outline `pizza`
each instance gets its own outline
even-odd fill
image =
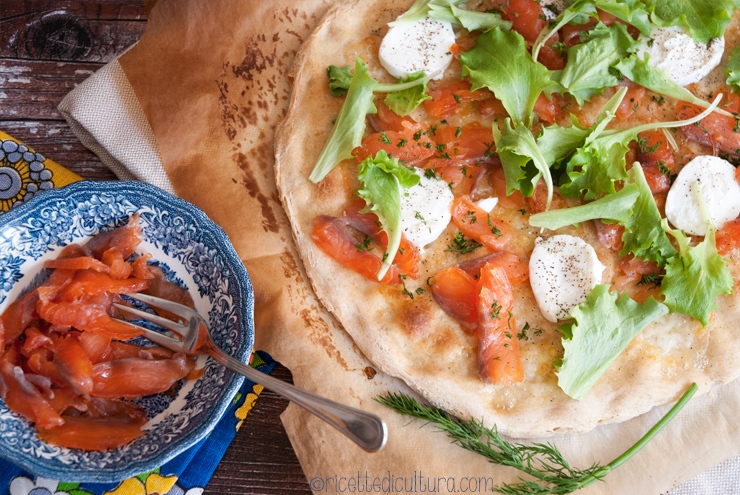
[[[675,400],[695,381],[705,393],[714,384],[729,382],[740,374],[740,334],[733,323],[740,315],[735,281],[740,274],[740,187],[734,165],[740,157],[740,98],[732,92],[739,23],[730,2],[717,2],[688,17],[681,2],[586,0],[565,4],[551,1],[517,0],[482,2],[373,0],[341,2],[330,9],[301,48],[293,67],[293,92],[287,114],[276,135],[276,182],[300,255],[317,296],[377,368],[404,381],[432,403],[460,417],[480,419],[507,435],[524,438],[588,431],[598,425],[623,421]]]

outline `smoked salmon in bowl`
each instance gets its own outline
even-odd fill
[[[136,304],[123,294],[140,291],[188,303],[207,320],[214,341],[228,354],[247,362],[254,344],[253,291],[247,272],[224,231],[193,205],[148,184],[130,181],[112,182],[84,181],[46,192],[0,215],[0,440],[0,456],[38,476],[69,481],[115,482],[156,468],[204,438],[213,429],[233,399],[244,378],[208,358],[172,353],[132,334],[110,303]]]

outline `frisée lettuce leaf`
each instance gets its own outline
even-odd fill
[[[552,78],[553,73],[540,63],[534,60],[527,49],[527,43],[519,33],[496,28],[479,36],[475,45],[471,50],[461,53],[462,75],[469,76],[473,91],[485,87],[492,91],[501,102],[515,124],[531,125],[532,113],[537,98],[544,92],[552,92],[558,85]]]
[[[619,19],[635,27],[644,35],[648,35],[652,27],[649,16],[648,7],[640,0],[575,0],[566,9],[561,12],[555,20],[542,29],[532,48],[533,58],[537,59],[541,49],[552,35],[569,23],[584,24],[591,18],[597,18],[597,8],[613,15]]]
[[[652,130],[685,126],[701,120],[715,110],[721,98],[719,94],[712,104],[703,112],[686,120],[663,122],[652,122],[621,130],[604,130],[599,133],[593,132],[582,147],[577,150],[567,165],[567,171],[568,181],[561,185],[560,192],[567,197],[580,197],[583,193],[586,200],[596,199],[605,194],[611,194],[615,192],[614,183],[627,179],[626,164],[626,154],[629,149],[629,143],[637,138],[639,133]]]
[[[419,184],[420,178],[416,173],[400,164],[398,159],[389,157],[385,150],[380,150],[375,157],[369,157],[359,164],[358,178],[364,186],[356,193],[368,203],[361,213],[372,212],[377,215],[382,228],[388,236],[388,245],[382,259],[383,264],[377,275],[378,280],[381,280],[389,268],[400,246],[402,231],[401,197],[403,189]]]
[[[547,198],[546,209],[549,209],[552,200],[553,186],[549,165],[542,154],[532,133],[527,127],[521,124],[515,126],[511,126],[511,120],[507,117],[501,132],[497,126],[493,126],[493,133],[497,151],[503,167],[507,185],[507,194],[511,194],[515,190],[519,190],[526,196],[531,196],[538,181],[542,178],[545,182],[547,189]]]
[[[668,313],[668,307],[650,297],[643,303],[637,303],[624,294],[618,297],[616,293],[609,292],[609,285],[599,284],[586,297],[586,301],[575,307],[570,314],[576,321],[560,326],[559,330],[563,335],[562,343],[564,350],[563,359],[556,364],[559,387],[568,395],[577,400],[582,400],[612,363],[637,335],[652,322]]]
[[[740,48],[735,48],[730,52],[730,56],[725,68],[725,72],[727,76],[727,84],[732,87],[733,92],[740,92]]]
[[[312,182],[316,183],[322,180],[341,161],[352,157],[352,151],[360,145],[365,131],[365,119],[367,114],[378,113],[373,101],[375,92],[401,92],[417,86],[425,87],[430,78],[437,74],[433,74],[416,79],[409,78],[406,82],[391,84],[382,84],[373,79],[368,73],[366,64],[358,57],[355,64],[355,68],[348,88],[346,98],[335,121],[332,131],[319,156],[309,177]],[[335,85],[339,86],[346,83],[346,69],[339,68],[333,71]],[[332,81],[330,74],[330,89]]]
[[[352,80],[352,73],[351,66],[337,67],[339,66],[331,65],[327,69],[327,76],[329,79],[329,85],[330,91],[333,96],[342,96],[346,95]]]
[[[596,27],[587,33],[588,39],[568,49],[567,62],[559,78],[559,82],[576,100],[580,106],[594,95],[602,93],[604,89],[615,86],[619,83],[620,77],[610,68],[628,54],[638,44],[628,33],[624,24],[616,23],[609,27],[600,22]]]
[[[726,265],[728,260],[718,254],[715,244],[716,228],[710,227],[703,241],[693,247],[689,245],[689,240],[682,231],[669,228],[667,220],[663,219],[662,228],[677,240],[680,253],[668,263],[661,285],[661,292],[665,297],[665,304],[674,312],[682,313],[693,317],[706,326],[710,316],[717,306],[715,300],[718,295],[731,293],[733,289],[733,278]]]
[[[348,89],[346,98],[341,108],[330,135],[309,177],[312,182],[316,183],[320,181],[341,161],[352,157],[352,150],[360,144],[365,131],[365,116],[370,113],[376,113],[377,109],[373,103],[374,91],[378,83],[368,74],[367,67],[361,59],[357,58],[353,75]]]
[[[483,12],[468,10],[456,6],[466,0],[417,0],[407,11],[388,24],[389,26],[393,26],[420,21],[427,17],[438,20],[462,25],[466,29],[470,31],[478,30],[487,31],[497,27],[507,30],[511,28],[511,22],[503,20],[500,14],[493,12]]]
[[[738,2],[734,0],[645,0],[645,2],[653,11],[651,18],[655,24],[663,27],[668,26],[679,26],[686,29],[693,39],[700,43],[707,44],[713,39],[723,37],[726,26],[730,22],[734,9],[738,8]]]
[[[401,91],[389,92],[384,99],[384,103],[395,113],[400,116],[406,116],[413,112],[422,102],[431,98],[427,92],[427,84],[423,83]],[[397,83],[402,84],[406,82],[422,79],[425,77],[424,72],[421,71],[410,74],[406,80],[400,79]]]

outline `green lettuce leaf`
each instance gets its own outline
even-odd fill
[[[393,26],[420,21],[427,17],[460,25],[470,31],[478,30],[487,31],[497,27],[507,30],[511,28],[511,22],[503,20],[500,14],[495,12],[483,12],[467,10],[456,6],[466,0],[417,0],[408,10],[388,25]]]
[[[568,127],[551,126],[544,128],[536,141],[526,126],[520,125],[512,126],[508,118],[501,132],[497,126],[493,127],[495,145],[504,169],[507,185],[507,193],[511,194],[514,190],[519,190],[526,196],[531,196],[535,186],[540,177],[544,177],[548,188],[548,195],[552,194],[552,179],[549,167],[570,155],[576,149],[584,145],[592,135],[600,133],[612,118],[627,89],[623,87],[616,95],[612,97],[602,109],[593,128],[583,129],[572,115],[572,125]]]
[[[725,68],[725,72],[727,76],[727,84],[731,86],[734,92],[740,92],[740,47],[736,47],[731,51],[729,59]]]
[[[640,193],[637,185],[628,182],[623,188],[613,194],[605,196],[594,201],[578,206],[554,210],[535,214],[530,217],[529,222],[531,226],[556,230],[565,226],[578,224],[589,220],[604,219],[624,224],[632,214],[633,207]]]
[[[529,126],[531,122],[534,105],[540,94],[544,91],[554,89],[555,83],[552,78],[552,72],[543,65],[533,59],[527,49],[527,44],[522,36],[514,31],[504,31],[498,27],[479,36],[475,46],[470,50],[461,54],[462,76],[469,76],[472,84],[472,91],[485,87],[491,90],[502,103],[515,124],[524,123]]]
[[[597,18],[597,7],[634,26],[644,35],[649,35],[652,26],[649,17],[649,10],[641,0],[576,0],[560,13],[556,19],[550,23],[541,31],[532,48],[533,59],[537,59],[541,49],[553,34],[569,23],[582,24],[587,23],[590,17]]]
[[[441,7],[446,7],[460,3],[465,0],[416,0],[408,10],[399,16],[393,21],[387,24],[393,26],[416,22],[428,17],[432,5],[437,5]]]
[[[411,78],[405,82],[393,84],[380,84],[369,75],[365,63],[357,57],[354,71],[348,89],[346,98],[341,108],[331,133],[309,177],[312,182],[318,183],[341,161],[352,157],[352,151],[360,145],[365,131],[365,119],[367,114],[377,112],[374,102],[374,92],[404,92],[418,86],[426,88],[426,84],[434,74],[415,79]]]
[[[633,206],[632,211],[626,220],[620,222],[625,228],[622,240],[624,245],[620,255],[624,256],[631,253],[636,257],[648,261],[656,261],[662,267],[667,260],[677,253],[665,233],[661,225],[662,219],[653,195],[645,178],[642,168],[639,163],[635,163],[629,172],[631,182],[637,186],[639,194]]]
[[[511,120],[506,118],[502,132],[494,124],[493,131],[496,149],[503,167],[507,185],[507,194],[511,194],[515,190],[519,190],[526,196],[531,196],[538,181],[544,179],[547,189],[547,202],[546,206],[548,210],[552,200],[553,184],[548,164],[543,156],[531,131],[525,126],[521,124],[511,126]]]
[[[374,158],[369,157],[359,164],[358,178],[364,186],[356,193],[366,201],[367,205],[363,212],[374,212],[378,217],[382,228],[388,236],[388,245],[383,258],[383,264],[377,275],[378,280],[382,279],[391,265],[400,245],[402,230],[401,197],[403,189],[411,187],[419,183],[420,177],[414,172],[400,164],[398,159],[389,157],[384,150],[380,150]]]
[[[649,35],[652,28],[649,11],[646,5],[640,0],[597,0],[594,5],[602,10],[635,27],[644,35]]]
[[[537,140],[537,144],[544,158],[546,163],[550,166],[564,159],[573,153],[573,151],[582,146],[592,131],[590,128],[583,128],[574,116],[571,116],[571,126],[563,127],[556,125],[549,126],[543,128]]]
[[[557,371],[558,384],[565,393],[576,400],[582,400],[589,391],[617,357],[642,330],[652,322],[668,313],[668,308],[651,297],[641,304],[634,301],[624,294],[619,297],[614,293],[609,293],[609,285],[597,285],[587,296],[586,301],[573,309],[570,314],[576,321],[562,326],[558,329],[564,334],[562,341],[564,354]]]
[[[675,238],[679,246],[679,254],[667,264],[660,291],[665,297],[665,303],[672,311],[688,315],[707,325],[710,316],[717,306],[715,300],[718,295],[731,293],[733,289],[733,278],[727,267],[728,260],[718,255],[715,245],[715,228],[709,228],[707,234],[702,242],[692,248],[689,244],[689,240],[682,231],[670,229],[666,219],[661,226]]]
[[[427,92],[427,85],[424,83],[401,91],[391,92],[386,95],[384,102],[392,111],[398,115],[403,116],[410,114],[425,100],[431,99]],[[425,73],[420,71],[409,75],[405,81],[401,79],[397,82],[403,83],[420,79],[424,79]]]
[[[646,52],[644,59],[639,59],[636,55],[623,59],[616,64],[615,68],[627,78],[636,83],[659,94],[697,105],[706,108],[710,107],[711,103],[697,97],[687,89],[681,86],[672,79],[662,70],[652,66],[649,63],[649,56]],[[732,117],[732,114],[716,107],[715,111],[724,115]]]
[[[610,70],[612,66],[625,56],[638,44],[629,34],[624,24],[616,23],[609,27],[600,22],[596,27],[587,33],[587,40],[568,49],[567,63],[560,76],[559,82],[577,101],[580,106],[594,95],[602,93],[605,88],[616,86],[621,79]]]
[[[323,149],[309,178],[312,182],[316,183],[320,181],[341,161],[352,157],[352,150],[360,145],[365,131],[365,118],[368,113],[376,113],[377,109],[373,103],[374,91],[379,84],[368,73],[366,65],[361,59],[357,58],[354,71],[347,95],[328,140]]]
[[[464,9],[458,7],[454,4],[448,6],[432,5],[430,7],[429,17],[440,20],[445,20],[452,23],[459,24],[469,31],[479,30],[485,32],[489,31],[496,27],[506,30],[510,30],[512,22],[503,20],[500,14],[492,12],[483,12]]]
[[[352,75],[351,66],[339,67],[331,64],[327,69],[327,75],[329,79],[329,88],[333,96],[342,96],[346,95],[352,80]]]
[[[646,4],[653,9],[652,18],[653,22],[660,26],[679,26],[685,28],[695,41],[707,44],[713,39],[723,37],[726,26],[731,20],[733,11],[738,7],[737,0],[645,0]]]

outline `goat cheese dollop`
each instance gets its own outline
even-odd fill
[[[404,190],[401,196],[401,206],[403,233],[408,240],[420,249],[437,239],[446,228],[451,219],[451,206],[454,199],[454,195],[445,181],[439,178],[430,178],[423,175],[421,171],[416,168],[416,172],[420,177],[419,184]]]
[[[735,167],[724,159],[713,156],[697,156],[682,168],[667,195],[665,207],[666,217],[673,226],[689,234],[702,236],[706,235],[707,227],[698,196],[700,193],[707,208],[710,217],[716,228],[721,228],[726,222],[736,219],[740,213],[740,186],[735,177]]]
[[[654,28],[651,32],[649,37],[642,39],[637,51],[638,58],[643,59],[646,52],[649,56],[649,65],[661,69],[679,85],[684,86],[698,82],[708,75],[711,70],[718,66],[721,61],[725,45],[724,38],[715,38],[707,45],[695,41],[678,27],[671,26],[660,28]]]
[[[441,79],[444,72],[451,63],[453,58],[450,50],[456,39],[451,23],[427,18],[418,21],[398,24],[391,27],[383,39],[379,49],[379,59],[384,68],[393,76],[399,78],[407,78],[410,74],[421,71],[428,75],[440,71],[433,79]]]
[[[587,295],[601,280],[605,267],[599,260],[593,247],[580,238],[569,235],[556,235],[545,240],[538,238],[530,259],[529,265],[531,286],[537,303],[543,316],[549,321],[554,322],[567,318],[572,308],[586,300]]]

